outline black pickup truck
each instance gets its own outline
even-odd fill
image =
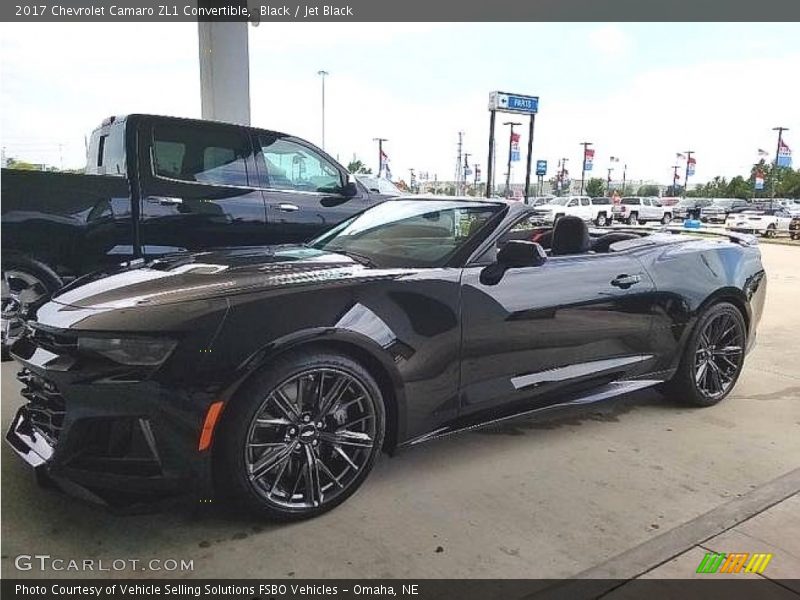
[[[305,241],[387,197],[370,191],[324,151],[301,139],[283,133],[224,123],[140,114],[106,119],[91,135],[85,174],[34,172],[3,169],[0,180],[2,197],[3,353],[20,328],[21,310],[37,303],[75,277],[136,259],[150,259],[169,253],[235,246],[257,246]]]

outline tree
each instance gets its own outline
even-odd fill
[[[726,193],[726,197],[734,198],[747,199],[751,198],[753,186],[740,175],[732,178],[727,187]]]
[[[585,189],[587,195],[591,197],[598,197],[603,195],[605,188],[605,181],[601,178],[591,178],[588,182]]]
[[[37,171],[42,170],[41,165],[38,165],[24,161],[23,161],[8,157],[7,164],[9,169],[24,170],[33,170]]]
[[[642,196],[659,196],[659,189],[657,185],[647,184],[649,185],[644,185],[640,186],[638,190],[637,195]]]
[[[366,166],[361,160],[354,157],[352,161],[347,165],[348,172],[355,174],[372,174],[372,169]]]

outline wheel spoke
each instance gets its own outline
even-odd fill
[[[304,445],[306,461],[305,470],[305,498],[307,503],[313,506],[319,506],[323,501],[323,494],[321,485],[318,465],[316,457],[310,445]]]
[[[695,379],[697,385],[702,387],[707,370],[707,363],[703,362],[697,370]]]
[[[291,421],[296,420],[299,416],[299,412],[290,399],[285,395],[281,389],[276,389],[272,395],[273,400],[275,404],[285,416],[285,417]]]
[[[323,398],[320,391],[320,399],[316,418],[320,419],[328,415],[331,409],[338,401],[347,389],[349,386],[350,380],[344,377],[340,377],[335,380],[333,385],[326,395]]]
[[[287,460],[291,457],[291,454],[297,444],[296,441],[283,444],[283,448],[277,451],[267,453],[254,464],[249,465],[250,475],[251,480],[257,479],[266,474],[269,470]]]
[[[275,426],[287,426],[293,424],[293,421],[286,418],[257,418],[255,422],[257,426],[262,426],[266,427]]]
[[[332,473],[319,455],[317,453],[317,459],[319,468],[323,471],[326,476],[330,479],[340,488],[344,487],[337,477]]]
[[[713,355],[726,356],[735,356],[741,354],[742,350],[741,346],[727,346],[722,348],[718,348],[713,351]]]
[[[276,476],[274,481],[268,493],[268,497],[272,497],[277,490],[284,473],[291,461],[289,460],[283,461],[280,469]]]
[[[356,471],[360,470],[358,467],[353,461],[344,451],[341,447],[335,445],[334,449],[350,467]]]
[[[366,433],[339,429],[334,432],[320,432],[318,437],[322,440],[334,445],[358,447],[361,448],[371,448],[373,444],[372,438]]]

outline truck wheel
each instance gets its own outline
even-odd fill
[[[627,224],[632,225],[637,225],[639,224],[638,213],[634,212],[632,212],[629,216],[627,220]]]
[[[605,212],[600,212],[595,220],[595,224],[598,226],[603,226],[607,225],[607,217]]]
[[[218,488],[223,493],[229,493],[246,508],[268,519],[286,521],[314,517],[340,504],[358,489],[370,471],[382,446],[386,427],[384,405],[380,388],[368,370],[348,356],[324,349],[300,350],[281,356],[250,380],[225,409],[214,454]]]
[[[29,317],[32,310],[36,309],[49,296],[62,287],[62,280],[50,267],[36,260],[24,257],[9,257],[2,260],[2,361],[10,360],[9,348],[22,332],[24,319]]]
[[[668,225],[672,220],[672,215],[669,213],[665,213],[662,218],[661,222],[663,223],[661,224]]]
[[[767,238],[775,238],[777,235],[777,229],[775,224],[774,223],[769,225],[763,235]]]

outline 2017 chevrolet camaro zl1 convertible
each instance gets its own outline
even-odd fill
[[[716,404],[732,391],[753,341],[765,298],[766,280],[757,245],[747,236],[736,234],[704,238],[638,228],[591,233],[580,218],[566,217],[543,229],[524,203],[440,198],[395,199],[369,209],[306,245],[232,249],[172,256],[78,279],[41,307],[11,351],[23,367],[19,375],[25,399],[7,434],[8,443],[47,480],[72,493],[113,505],[151,501],[162,497],[229,495],[267,517],[292,520],[317,515],[341,503],[363,483],[379,453],[559,404],[585,403],[660,384],[667,393],[698,407]]]

